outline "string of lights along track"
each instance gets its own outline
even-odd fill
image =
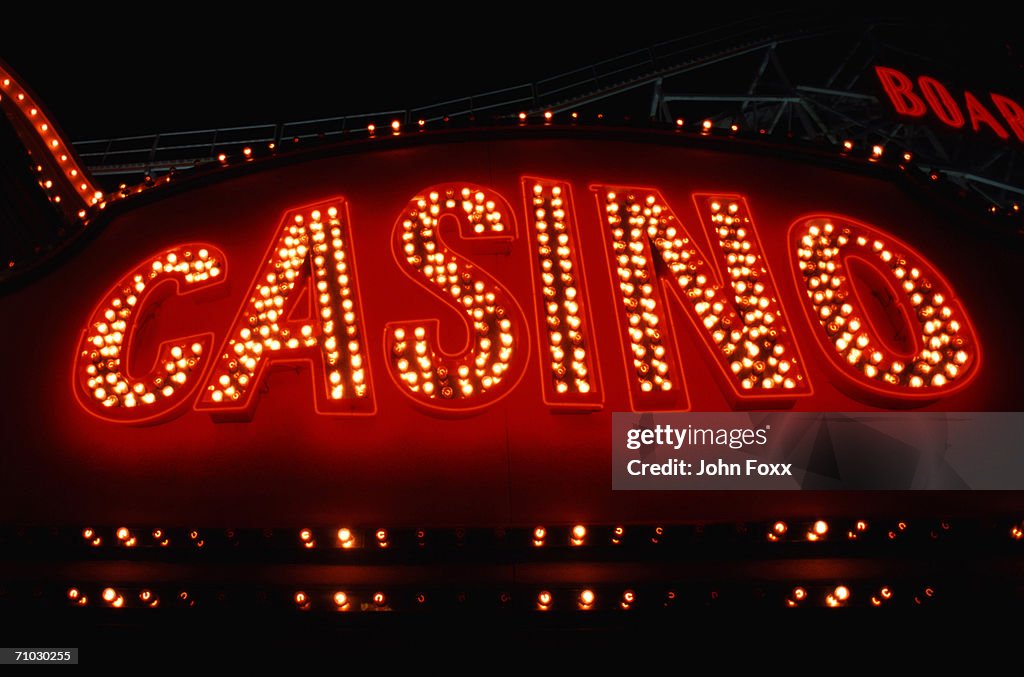
[[[249,588],[127,583],[73,585],[40,591],[48,606],[104,612],[140,610],[187,609],[197,612],[243,608],[250,612],[271,611],[324,615],[387,612],[405,613],[506,611],[535,614],[594,613],[660,613],[717,607],[806,608],[900,608],[958,603],[966,597],[957,589],[898,578],[892,583],[869,581],[836,584],[816,582],[755,585],[674,583],[624,587],[620,585],[476,586],[468,590],[457,586],[403,586],[381,587],[327,585],[304,586],[299,589],[281,585],[253,586]]]
[[[956,520],[817,519],[760,523],[687,525],[593,525],[575,524],[487,529],[406,529],[331,527],[288,529],[172,529],[132,527],[0,531],[0,541],[27,555],[55,547],[67,553],[83,547],[101,557],[89,559],[96,567],[107,558],[120,563],[122,573],[136,561],[159,567],[160,559],[145,558],[145,553],[178,553],[171,562],[182,566],[181,550],[207,553],[218,562],[217,554],[244,553],[245,562],[259,561],[259,553],[290,552],[299,557],[266,559],[264,564],[300,563],[314,553],[332,552],[341,559],[314,560],[318,565],[373,562],[359,555],[401,555],[403,563],[429,566],[430,559],[415,556],[434,551],[446,566],[457,565],[459,552],[478,562],[481,552],[496,561],[567,562],[560,552],[594,567],[626,561],[638,568],[649,562],[753,561],[783,557],[796,573],[757,582],[731,580],[726,576],[641,577],[645,582],[571,582],[560,576],[528,584],[489,582],[467,585],[450,581],[374,585],[364,580],[331,584],[320,575],[306,581],[237,584],[158,581],[141,582],[138,576],[101,582],[93,575],[62,585],[17,587],[0,598],[0,606],[91,609],[97,611],[172,609],[212,610],[233,608],[315,614],[438,611],[508,611],[526,613],[646,613],[720,606],[802,608],[900,608],[948,603],[976,603],[992,595],[1016,595],[995,585],[966,585],[944,579],[934,566],[926,579],[900,568],[886,581],[883,566],[870,576],[852,575],[845,580],[799,572],[802,560],[843,562],[844,558],[907,552],[920,557],[923,544],[932,543],[931,562],[940,564],[947,557],[959,558],[965,546],[977,554],[1024,557],[1024,521],[1001,518],[986,521]]]
[[[59,133],[38,102],[7,72],[0,68],[0,106],[10,119],[27,132],[22,135],[41,188],[51,202],[79,225],[86,225],[110,204],[168,184],[176,176],[173,169],[158,179],[147,174],[144,181],[135,185],[121,184],[117,190],[109,192],[101,190],[78,159],[69,143]],[[264,146],[243,145],[218,151],[212,160],[192,166],[188,173],[198,175],[212,171],[307,147],[310,141],[295,137],[285,143],[270,142]],[[550,110],[539,113],[496,117],[487,121],[489,125],[523,127],[543,126],[563,128],[584,125],[606,125],[614,123],[602,113],[586,114],[576,111],[555,114]],[[705,119],[690,122],[678,117],[673,124],[645,123],[653,130],[671,130],[689,137],[742,138],[762,139],[765,129],[745,130],[734,122]],[[883,140],[860,148],[849,139],[834,146],[841,156],[855,162],[907,169],[914,166],[912,153],[904,149],[889,149],[890,142]],[[373,122],[364,128],[345,131],[348,137],[355,140],[400,137],[411,132],[396,118],[380,128]],[[419,119],[412,126],[412,133],[454,126],[452,118],[444,116],[438,121]],[[1007,211],[996,205],[985,205],[988,213],[1021,216],[1021,204],[1013,203]],[[928,176],[933,182],[943,179],[943,172],[929,169]],[[458,124],[477,124],[476,116],[470,116]],[[6,261],[7,270],[19,266],[19,261]]]
[[[346,130],[344,139],[352,141],[393,139],[426,132],[472,127],[520,128],[525,129],[548,128],[562,130],[577,128],[613,129],[620,125],[635,129],[636,125],[630,118],[615,119],[600,113],[583,113],[574,111],[556,114],[550,111],[540,113],[495,117],[483,121],[473,117],[455,120],[446,116],[431,122],[421,119],[410,129],[397,119],[382,128],[371,122],[366,127]],[[823,142],[825,148],[859,167],[877,166],[881,169],[922,170],[931,183],[943,182],[952,186],[942,171],[918,165],[911,150],[892,146],[891,140],[880,140],[876,143],[862,144],[846,139],[838,143]],[[678,118],[672,123],[645,121],[642,127],[653,132],[672,132],[668,138],[677,137],[690,141],[703,138],[721,140],[733,139],[757,141],[763,143],[779,143],[774,136],[769,137],[765,129],[747,130],[735,123],[707,118],[694,121]],[[219,151],[212,159],[190,166],[188,173],[200,173],[242,165],[261,159],[298,152],[329,141],[296,137],[279,143],[270,141],[265,145],[234,144]],[[158,178],[147,175],[144,182],[136,185],[121,184],[117,190],[97,197],[99,203],[122,199],[168,183],[177,173],[174,169]],[[1022,216],[1021,202],[1014,202],[1008,210],[989,203],[982,208],[990,215]]]
[[[161,557],[160,552],[194,552],[198,558],[205,553],[244,552],[252,554],[293,552],[296,557],[322,556],[344,558],[350,556],[388,557],[416,553],[461,551],[500,552],[514,556],[541,557],[548,551],[577,553],[581,556],[622,551],[661,555],[678,554],[685,556],[712,553],[735,547],[766,553],[778,553],[788,548],[799,553],[814,553],[818,547],[828,547],[830,552],[862,552],[873,547],[894,547],[909,543],[919,544],[975,543],[985,547],[1002,547],[1008,543],[1024,543],[1024,521],[1005,517],[988,520],[825,519],[742,523],[677,524],[554,524],[525,527],[465,528],[425,528],[346,526],[313,526],[294,529],[275,528],[257,529],[192,528],[148,526],[91,526],[79,528],[30,528],[8,527],[0,529],[0,544],[27,549],[55,549],[121,557]]]

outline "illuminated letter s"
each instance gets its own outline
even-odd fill
[[[450,248],[441,233],[447,222],[455,226],[449,234],[462,240],[468,251],[484,254],[505,253],[516,235],[512,212],[506,200],[493,191],[468,184],[445,184],[431,187],[412,199],[396,223],[392,238],[393,253],[400,268],[414,281],[463,315],[466,332],[465,349],[454,355],[442,352],[438,345],[438,319],[389,323],[385,329],[385,347],[389,372],[401,391],[419,405],[439,412],[466,413],[489,405],[508,394],[523,376],[529,352],[525,315],[510,292],[487,272]]]

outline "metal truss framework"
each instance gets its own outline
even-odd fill
[[[371,124],[384,125],[395,119],[409,126],[478,117],[507,120],[519,115],[576,111],[625,110],[636,113],[637,95],[650,90],[650,120],[667,124],[709,120],[713,127],[842,147],[847,141],[857,148],[883,147],[885,153],[912,153],[915,168],[948,180],[981,196],[997,209],[1017,209],[1024,200],[1024,169],[1018,159],[1020,148],[967,134],[953,134],[929,125],[897,118],[877,96],[871,72],[883,55],[929,60],[888,43],[877,31],[892,25],[873,24],[853,32],[848,26],[808,25],[799,28],[748,21],[663,43],[542,80],[422,107],[255,126],[229,127],[77,142],[75,148],[96,175],[130,175],[151,174],[216,162],[219,153],[238,154],[245,146],[258,147],[290,140],[329,139],[365,133]]]

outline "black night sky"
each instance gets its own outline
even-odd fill
[[[265,26],[246,21],[196,30],[196,26],[162,27],[158,40],[147,30],[119,32],[104,40],[71,35],[58,51],[4,47],[0,53],[39,95],[72,138],[79,139],[227,125],[255,124],[411,107],[540,79],[677,36],[686,29],[676,24],[649,27],[640,32],[624,34],[613,25],[585,29],[562,22],[563,30],[545,30],[552,42],[532,37],[545,22],[518,18],[487,29],[482,18],[462,14],[449,18],[416,19],[367,16],[327,21],[294,17]]]
[[[342,15],[275,5],[264,17],[254,12],[218,16],[188,12],[177,6],[144,22],[125,10],[110,14],[92,12],[71,18],[63,16],[59,27],[51,29],[45,12],[23,22],[23,31],[6,35],[0,53],[50,109],[70,137],[75,140],[213,127],[290,121],[419,106],[545,78],[668,40],[740,23],[749,27],[769,23],[784,27],[808,21],[859,21],[879,16],[855,11],[833,16],[796,9],[732,13],[719,7],[646,9],[644,15],[555,6],[511,5],[501,10],[470,5],[396,12],[385,6],[346,7]],[[898,16],[889,11],[883,18],[912,19],[911,28],[951,52],[946,59],[976,72],[969,62],[1010,61],[1011,71],[997,78],[1005,85],[1008,74],[1020,83],[1019,37],[1007,27],[955,21],[938,15]]]

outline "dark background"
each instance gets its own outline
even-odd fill
[[[897,31],[910,52],[924,52],[943,61],[953,77],[978,85],[993,84],[1009,94],[1019,94],[1023,73],[1020,31],[998,13],[978,9],[968,16],[931,11],[872,11],[871,7],[828,12],[805,5],[773,6],[749,10],[720,4],[636,8],[626,5],[610,10],[574,6],[515,4],[496,6],[446,4],[420,6],[410,12],[387,5],[346,4],[327,12],[293,3],[274,5],[272,11],[210,12],[174,3],[146,9],[147,20],[137,17],[138,6],[55,16],[48,10],[7,25],[0,53],[34,90],[73,140],[222,126],[269,123],[413,107],[541,79],[664,41],[723,27],[781,26],[788,29],[828,22],[851,26],[873,21],[904,22]]]

